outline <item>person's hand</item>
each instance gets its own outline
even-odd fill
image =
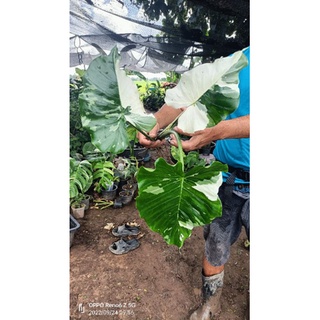
[[[139,143],[147,148],[156,148],[164,144],[165,142],[165,140],[159,140],[153,141],[149,139],[141,133],[139,131],[137,137],[138,137]],[[148,134],[151,138],[156,138],[160,128],[159,124],[157,123],[154,127]]]
[[[199,149],[204,146],[209,144],[213,141],[212,136],[213,136],[212,129],[214,128],[207,128],[203,130],[200,130],[190,134],[185,132],[176,126],[174,129],[180,136],[182,135],[190,137],[190,139],[188,140],[181,140],[181,142],[183,150],[187,152],[190,151]],[[178,146],[177,141],[174,135],[170,135],[170,144],[177,147]]]
[[[242,138],[246,138],[250,137],[250,115],[246,115],[237,118],[225,120],[220,121],[218,124],[212,127],[197,131],[191,134],[185,132],[176,126],[174,130],[180,135],[190,136],[190,140],[182,141],[182,147],[184,151],[190,151],[199,149],[213,141],[232,138],[233,139]],[[171,139],[170,143],[177,147],[177,142],[174,136],[175,135],[171,135]]]

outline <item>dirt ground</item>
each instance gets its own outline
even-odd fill
[[[75,233],[70,250],[70,319],[91,319],[95,316],[99,319],[176,320],[188,319],[189,314],[201,303],[201,269],[204,243],[202,235],[202,227],[195,228],[190,238],[186,240],[180,251],[176,246],[168,245],[160,235],[150,230],[144,221],[140,217],[134,201],[119,208],[110,207],[102,210],[92,209],[87,210],[83,219],[77,219],[81,226]],[[249,299],[249,250],[243,245],[246,238],[244,229],[237,242],[233,245],[230,259],[225,267],[225,274],[222,298],[222,311],[217,320],[244,320]],[[104,228],[109,222],[117,226],[127,222],[136,222],[140,227],[140,247],[123,255],[115,255],[107,249],[113,242],[119,240],[110,231]],[[159,154],[151,151],[151,160],[144,165],[150,166]]]

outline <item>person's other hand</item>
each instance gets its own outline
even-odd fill
[[[187,133],[175,126],[174,130],[181,136],[182,135],[190,137],[190,139],[188,140],[182,140],[181,142],[183,150],[187,152],[190,151],[199,149],[208,144],[212,142],[212,128],[205,128],[207,129],[197,131],[193,133]],[[178,146],[177,141],[174,135],[170,135],[170,144],[177,147]]]
[[[165,142],[165,140],[159,140],[153,141],[149,139],[141,133],[139,131],[137,137],[138,137],[139,143],[147,148],[156,148],[164,144]],[[151,138],[156,138],[160,128],[159,124],[157,123],[154,127],[148,134]]]

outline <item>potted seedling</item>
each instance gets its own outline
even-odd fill
[[[138,170],[139,166],[138,160],[133,156],[129,158],[119,156],[115,158],[114,158],[113,162],[116,168],[115,173],[119,178],[119,186],[120,190],[125,184],[129,183],[133,184],[135,180],[135,176]]]
[[[134,193],[136,189],[136,185],[133,183],[126,182],[128,183],[122,186],[122,190],[127,191],[127,190],[132,192],[133,193]]]
[[[104,199],[109,200],[113,200],[116,196],[118,186],[114,183],[119,179],[114,173],[115,167],[112,161],[108,160],[104,157],[105,158],[96,159],[92,161],[93,177],[94,191],[101,195]]]
[[[80,219],[84,218],[86,205],[82,200],[85,199],[81,196],[74,198],[71,202],[71,206],[72,214],[75,218]]]
[[[148,149],[140,144],[134,140],[129,141],[129,145],[123,152],[118,155],[122,157],[129,158],[134,157],[139,162],[143,161],[148,155]]]
[[[133,198],[134,194],[134,190],[126,189],[122,189],[119,193],[119,195],[120,199],[123,204],[127,204],[131,202]]]
[[[102,202],[112,200],[115,198],[117,192],[119,179],[115,174],[115,167],[112,160],[115,157],[108,153],[103,153],[92,144],[93,143],[87,142],[83,147],[83,153],[86,159],[92,164],[93,174],[93,191],[99,194],[98,200]],[[109,205],[107,204],[103,204],[102,207]]]
[[[86,205],[84,201],[86,197],[85,193],[88,191],[93,181],[93,176],[91,163],[86,160],[77,160],[74,158],[70,158],[70,165],[69,192],[70,204],[73,214],[75,218],[83,218]]]
[[[213,62],[200,65],[184,73],[176,87],[166,90],[165,103],[175,108],[187,108],[182,114],[158,135],[157,139],[163,139],[171,134],[176,135],[178,146],[174,165],[168,163],[161,157],[156,160],[154,169],[140,166],[136,176],[138,183],[139,194],[135,201],[141,216],[152,230],[161,234],[167,243],[181,247],[186,239],[191,236],[192,228],[210,223],[213,219],[220,216],[222,211],[221,202],[218,196],[218,191],[222,181],[222,172],[228,170],[228,166],[217,161],[204,165],[201,161],[191,166],[186,166],[187,155],[183,151],[179,135],[172,129],[176,123],[185,132],[191,133],[217,124],[238,107],[239,100],[238,73],[248,63],[244,54],[240,51],[228,57],[217,59]],[[119,66],[120,56],[115,46],[108,55],[101,55],[91,62],[83,77],[84,88],[79,97],[80,113],[83,126],[90,134],[92,143],[102,152],[110,152],[114,154],[118,154],[125,150],[132,139],[130,132],[134,129],[152,140],[147,133],[157,124],[153,114],[147,114],[142,105],[137,88],[132,81]]]

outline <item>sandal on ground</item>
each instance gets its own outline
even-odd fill
[[[138,235],[140,231],[140,230],[138,227],[130,226],[126,224],[119,226],[115,228],[112,230],[112,234],[117,237],[124,237],[132,235]]]
[[[109,250],[113,253],[119,255],[127,253],[139,247],[140,243],[136,239],[126,240],[120,239],[109,246]]]

